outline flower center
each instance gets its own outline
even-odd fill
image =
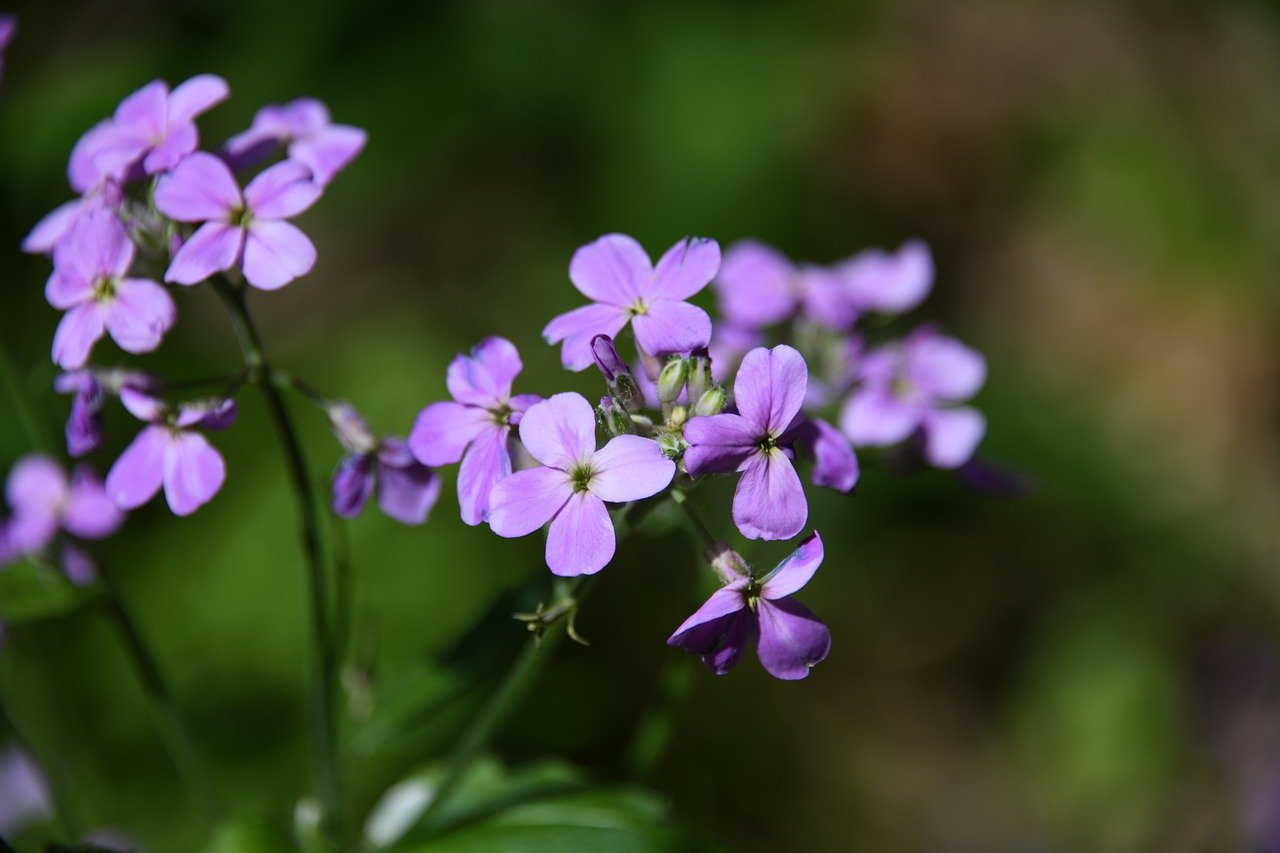
[[[632,305],[627,308],[628,315],[632,317],[645,314],[647,313],[648,306],[643,299],[638,298]]]
[[[915,387],[911,380],[905,377],[899,376],[892,381],[891,386],[893,395],[902,399],[910,399],[914,397],[916,393]]]
[[[493,422],[500,427],[505,427],[510,425],[513,410],[507,405],[503,405],[493,408],[487,410]]]
[[[762,453],[769,454],[772,450],[777,448],[777,444],[776,437],[770,433],[765,433],[758,441],[758,447]]]
[[[750,609],[754,612],[762,595],[763,584],[760,579],[752,578],[749,582],[747,586],[743,591],[743,595]]]
[[[569,470],[569,475],[571,484],[575,493],[588,491],[593,472],[589,463],[579,463]]]
[[[114,298],[116,291],[117,279],[109,276],[102,276],[95,280],[93,287],[93,296],[96,301],[107,301]]]
[[[253,216],[251,211],[246,207],[242,206],[233,209],[230,214],[229,220],[231,224],[241,228],[247,228],[253,220]]]

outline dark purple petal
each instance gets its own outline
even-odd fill
[[[924,453],[926,460],[935,467],[945,469],[957,468],[970,460],[986,432],[986,421],[981,412],[969,407],[951,409],[935,409],[925,413],[923,424],[925,442]]]
[[[532,407],[524,414],[520,428],[520,438],[530,454],[542,464],[568,471],[575,465],[587,462],[595,451],[595,420],[593,407],[579,394],[569,392],[555,395]]]
[[[854,451],[847,438],[826,421],[810,417],[800,430],[798,443],[802,449],[814,458],[812,482],[816,485],[832,488],[846,493],[852,490],[859,477],[859,465]]]
[[[164,476],[166,451],[170,442],[170,432],[165,426],[153,425],[144,428],[116,461],[107,475],[106,486],[108,495],[117,506],[127,510],[136,508],[150,501],[161,488]]]
[[[767,599],[777,599],[793,594],[804,586],[812,577],[819,567],[824,557],[824,547],[819,535],[816,531],[805,540],[768,575],[764,579],[760,595]]]
[[[231,398],[206,398],[201,400],[185,402],[178,406],[176,417],[176,426],[183,428],[199,426],[209,430],[220,431],[228,428],[234,424],[238,411],[237,402]]]
[[[721,257],[720,247],[714,239],[692,237],[680,241],[667,251],[655,266],[651,280],[641,286],[641,294],[649,300],[686,300],[702,290],[715,276],[720,267]]]
[[[780,450],[775,448],[767,454],[759,454],[749,460],[736,487],[732,507],[732,517],[740,532],[749,539],[779,540],[792,538],[802,530],[807,519],[807,501],[801,484],[790,459]]]
[[[735,244],[725,254],[714,284],[725,319],[730,323],[751,329],[759,329],[786,320],[794,313],[798,299],[798,280],[795,268],[785,256],[771,247],[756,241],[746,240]]]
[[[354,518],[360,514],[374,488],[374,461],[370,454],[352,454],[343,458],[335,471],[332,484],[331,507],[334,513],[343,518]]]
[[[551,522],[546,545],[546,562],[552,572],[562,577],[597,573],[610,562],[615,553],[616,539],[612,521],[602,499],[589,492],[578,492],[571,495]]]
[[[379,506],[386,515],[405,524],[415,525],[424,523],[439,497],[441,486],[440,479],[432,469],[416,461],[403,443],[397,439],[385,439],[379,454],[378,479],[377,485]]]
[[[994,497],[1022,497],[1030,494],[1036,490],[1035,479],[1027,472],[1010,465],[975,456],[959,468],[957,473],[962,483],[977,493]]]
[[[776,438],[791,425],[803,404],[807,388],[808,369],[803,357],[792,347],[780,345],[771,349],[759,348],[751,351],[744,358],[736,377],[734,398],[739,414],[755,423]]]
[[[310,271],[316,261],[316,250],[309,238],[294,225],[283,221],[255,221],[249,226],[245,244],[243,268],[246,280],[252,285],[262,290],[275,290]]]
[[[71,411],[64,430],[69,454],[74,457],[81,457],[97,449],[102,442],[101,392],[97,396],[77,393],[72,400]]]
[[[225,464],[221,455],[202,434],[192,431],[181,431],[172,435],[165,452],[163,478],[165,493],[170,509],[178,516],[189,515],[214,497],[225,481]]]
[[[831,648],[831,632],[815,615],[800,603],[790,598],[771,600],[762,598],[756,603],[760,632],[758,654],[761,664],[774,677],[785,680],[796,680],[806,678],[810,668],[826,658]]]
[[[446,383],[451,394],[458,402],[486,408],[498,408],[505,405],[510,397],[513,383],[523,366],[516,347],[509,341],[500,337],[489,337],[480,342],[469,354],[460,354],[449,364]]]
[[[726,674],[736,666],[744,650],[756,639],[758,632],[756,616],[747,607],[742,591],[747,583],[745,579],[719,590],[668,639],[667,644],[682,648],[701,657],[704,663],[718,675]]]
[[[509,429],[489,423],[468,446],[459,469],[457,486],[461,517],[465,524],[474,526],[490,519],[491,494],[497,484],[512,473],[512,463],[508,448]]]
[[[571,281],[580,292],[596,302],[624,308],[635,302],[647,286],[653,271],[649,257],[640,244],[630,237],[622,234],[609,234],[579,248],[571,259],[569,274]]]
[[[594,362],[608,383],[612,383],[621,375],[629,372],[628,367],[619,354],[612,337],[601,334],[592,338],[590,345]]]
[[[519,471],[504,478],[494,486],[489,501],[490,527],[497,535],[509,538],[525,536],[541,527],[553,518],[573,495],[572,486],[566,474],[558,469],[542,467]]]
[[[744,592],[749,582],[749,578],[743,578],[715,591],[703,605],[682,623],[667,641],[671,646],[684,645],[687,633],[695,628],[747,608],[747,603]]]
[[[707,473],[726,473],[739,470],[745,461],[756,453],[763,435],[761,426],[739,415],[725,413],[713,416],[692,418],[685,424],[684,436],[689,445],[683,457],[686,470],[691,476],[700,476]]]
[[[669,485],[676,471],[676,464],[664,455],[657,441],[634,435],[621,435],[612,439],[591,458],[592,476],[589,485],[590,491],[604,501],[619,503],[647,498],[660,492]]]
[[[430,404],[419,413],[408,439],[410,448],[418,459],[425,464],[434,467],[455,463],[461,459],[467,446],[488,428],[498,429],[491,414],[482,409],[447,401]]]

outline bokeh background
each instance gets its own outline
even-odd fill
[[[945,472],[903,476],[869,464],[855,497],[815,494],[810,519],[827,541],[828,559],[803,597],[833,628],[834,651],[805,683],[776,683],[750,661],[722,679],[691,666],[663,643],[702,593],[697,543],[661,518],[604,573],[577,624],[592,646],[564,646],[496,747],[513,764],[558,755],[603,781],[627,778],[644,709],[687,686],[665,754],[640,763],[646,781],[694,831],[730,850],[1265,850],[1280,842],[1280,287],[1280,6],[1261,2],[753,2],[193,3],[10,3],[21,19],[0,90],[0,333],[39,414],[56,437],[67,403],[50,392],[49,342],[58,316],[41,298],[48,264],[16,250],[29,225],[66,197],[65,158],[78,135],[144,82],[215,71],[231,82],[233,98],[200,121],[212,145],[247,126],[258,106],[312,94],[371,136],[367,150],[301,221],[320,249],[314,274],[253,304],[278,364],[357,404],[381,431],[405,434],[420,407],[443,396],[446,362],[487,334],[509,336],[524,353],[523,391],[596,390],[594,377],[566,375],[537,335],[546,319],[579,303],[565,276],[572,249],[607,231],[630,232],[656,253],[685,234],[762,237],[794,256],[824,262],[919,235],[935,249],[936,291],[922,314],[988,354],[991,380],[978,399],[991,424],[983,454],[1028,472],[1036,489],[1017,501],[977,496]],[[147,507],[102,552],[171,678],[223,794],[236,811],[284,827],[307,783],[303,717],[307,616],[290,497],[259,401],[246,395],[240,423],[217,441],[230,463],[226,490],[191,519]],[[158,744],[136,680],[102,614],[94,608],[11,625],[0,658],[4,706],[62,770],[87,825],[123,828],[150,850],[198,850],[204,835]],[[439,676],[439,656],[504,595],[542,574],[538,538],[507,542],[457,520],[451,477],[429,526],[408,530],[371,511],[351,525],[361,654],[378,695]],[[178,293],[180,324],[156,356],[129,362],[190,376],[233,371],[238,358],[230,328],[210,292]],[[351,770],[357,799],[368,805],[389,782],[441,756],[477,696],[471,691]],[[321,417],[298,407],[318,477],[328,476],[340,453]],[[0,468],[31,448],[7,399],[0,407]],[[496,618],[484,653],[501,660],[523,639],[519,625]],[[132,430],[117,409],[104,468]],[[783,550],[754,544],[747,556],[766,564]]]

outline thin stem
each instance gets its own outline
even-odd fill
[[[105,567],[99,566],[99,575],[106,593],[105,599],[107,610],[120,634],[124,647],[134,666],[153,712],[160,737],[192,799],[211,824],[215,824],[222,818],[222,805],[199,761],[191,739],[177,713],[173,696],[156,660],[127,609],[119,592]]]
[[[690,503],[686,494],[678,490],[672,490],[670,494],[672,500],[683,509],[697,532],[708,549],[716,546],[719,540],[715,537]]]
[[[323,813],[322,824],[333,838],[342,838],[343,801],[336,731],[337,681],[337,659],[328,591],[328,582],[321,547],[316,496],[298,434],[278,388],[242,291],[223,279],[213,279],[213,285],[228,309],[251,379],[259,388],[281,443],[297,508],[301,541],[308,572],[313,637],[315,645],[315,671],[309,695],[312,762],[317,791]]]

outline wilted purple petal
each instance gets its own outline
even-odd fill
[[[409,436],[409,445],[416,457],[426,465],[436,467],[457,462],[461,459],[467,446],[488,428],[498,428],[491,415],[483,409],[447,401],[430,404],[419,413]]]
[[[587,461],[595,451],[595,421],[593,408],[581,395],[569,392],[555,395],[529,409],[521,421],[520,438],[532,456],[543,464],[569,471],[573,466]]]
[[[789,318],[795,312],[798,287],[796,269],[786,257],[771,247],[756,241],[746,240],[737,243],[726,252],[715,282],[722,313],[730,323],[754,329],[766,327]]]
[[[213,155],[203,152],[197,152],[186,158],[172,171],[160,178],[154,195],[156,207],[169,218],[182,222],[199,222],[209,220],[227,220],[233,212],[243,207],[243,198],[233,175],[225,163]]]
[[[721,260],[720,248],[716,240],[694,237],[680,241],[667,251],[655,266],[651,280],[641,286],[641,294],[651,300],[686,300],[702,290],[716,276]]]
[[[514,380],[522,370],[522,363],[516,348],[510,341],[500,337],[488,337],[480,342],[469,354],[459,354],[448,366],[446,383],[450,393],[458,402],[488,408],[496,408],[505,404],[510,395]]]
[[[633,435],[623,435],[613,438],[591,458],[592,477],[589,483],[590,491],[604,501],[619,503],[647,498],[665,489],[670,483],[676,471],[675,463],[664,455],[658,443],[651,439]]]
[[[61,319],[55,332],[52,348],[52,360],[60,367],[67,370],[78,369],[84,365],[94,345],[105,333],[105,325],[101,306],[95,302],[86,302],[71,308]]]
[[[857,446],[885,446],[897,443],[909,437],[920,424],[922,415],[921,407],[902,402],[886,389],[868,387],[854,392],[843,408],[840,417],[840,430]]]
[[[125,278],[116,282],[114,298],[106,304],[105,323],[107,329],[120,348],[131,353],[145,353],[156,349],[175,321],[176,309],[172,299],[162,286],[150,280]]]
[[[685,302],[660,299],[649,304],[645,312],[632,318],[632,325],[637,343],[644,352],[654,356],[688,352],[707,346],[711,339],[712,329],[710,318],[701,308]]]
[[[766,599],[778,599],[792,594],[804,587],[816,572],[824,558],[824,547],[819,535],[816,531],[806,539],[764,579],[761,594]]]
[[[831,648],[831,632],[816,616],[803,605],[791,598],[762,599],[756,604],[760,631],[758,654],[761,664],[774,677],[785,680],[796,680],[806,678],[810,668],[826,658]]]
[[[563,341],[562,354],[562,364],[567,370],[579,371],[593,364],[590,342],[597,334],[615,337],[627,324],[629,316],[624,309],[606,304],[589,304],[560,315],[552,319],[541,332],[546,343],[553,344]]]
[[[141,506],[151,500],[161,488],[166,465],[165,461],[166,451],[170,442],[170,431],[161,425],[151,425],[142,430],[116,461],[108,473],[106,481],[107,494],[118,507],[128,510]]]
[[[825,420],[810,418],[801,429],[798,442],[814,459],[814,468],[812,478],[814,484],[831,488],[847,493],[852,490],[859,477],[859,467],[856,455],[848,439]]]
[[[558,469],[542,467],[519,471],[504,478],[494,486],[490,498],[490,526],[494,533],[505,538],[521,537],[539,529],[556,515],[575,492],[566,474]]]
[[[807,519],[807,502],[802,486],[791,461],[780,449],[776,448],[766,454],[760,454],[749,460],[736,487],[732,507],[732,514],[735,524],[743,535],[751,539],[779,540],[792,538],[802,530]]]
[[[302,164],[291,160],[286,160],[268,168],[255,177],[244,189],[244,201],[247,208],[254,216],[267,220],[291,218],[309,208],[322,194],[321,188],[313,182],[311,170]]]
[[[470,444],[459,468],[457,486],[461,517],[465,524],[473,526],[490,520],[493,488],[512,473],[512,464],[508,449],[509,429],[490,423]]]
[[[577,492],[572,494],[551,522],[546,547],[546,564],[555,575],[574,576],[596,573],[607,565],[615,554],[616,540],[612,521],[602,500],[590,492]]]
[[[757,451],[761,435],[760,426],[739,415],[726,413],[713,416],[692,418],[685,424],[684,437],[690,443],[683,457],[686,470],[690,475],[699,476],[709,473],[726,473],[739,470],[743,463]]]
[[[90,469],[80,466],[74,473],[63,510],[63,525],[67,531],[82,539],[102,539],[115,533],[123,523],[124,515],[108,496],[103,481]]]
[[[246,280],[252,285],[263,290],[277,289],[310,271],[316,261],[316,250],[309,238],[297,227],[287,221],[254,221],[249,227],[245,246],[243,267]]]
[[[934,409],[925,414],[923,422],[925,441],[924,456],[933,467],[946,469],[957,468],[970,460],[986,432],[986,421],[981,412],[969,407],[949,409]]]
[[[225,481],[225,463],[219,452],[199,433],[191,431],[178,431],[170,437],[164,457],[164,485],[166,498],[171,509],[176,515],[183,516],[190,514],[214,497]]]
[[[165,280],[186,285],[198,284],[216,273],[233,267],[239,257],[245,236],[243,229],[225,222],[211,221],[200,226],[190,238],[176,252],[165,275]]]
[[[350,454],[341,460],[334,474],[332,484],[331,507],[334,513],[343,518],[354,518],[361,512],[374,488],[374,461],[369,454]]]
[[[653,269],[647,253],[634,238],[621,234],[608,234],[577,249],[570,262],[569,275],[575,287],[586,296],[597,302],[625,308],[635,302],[649,282]],[[617,331],[607,332],[602,333],[614,335]]]
[[[788,345],[780,345],[771,349],[759,348],[751,351],[744,358],[737,375],[734,388],[734,400],[740,414],[763,428],[767,432],[776,437],[789,428],[804,402],[808,378],[808,369],[804,359],[798,351]]]

